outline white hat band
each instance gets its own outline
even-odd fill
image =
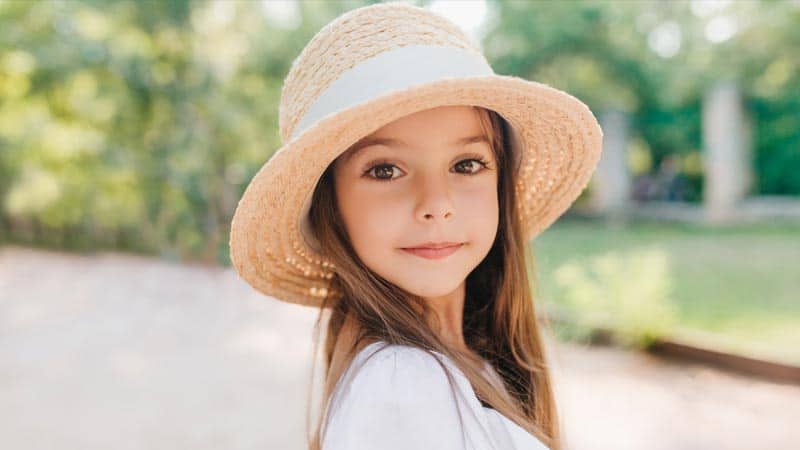
[[[456,78],[493,75],[493,69],[481,55],[473,51],[458,47],[437,45],[410,45],[384,52],[363,61],[345,72],[325,89],[311,105],[299,121],[292,133],[292,139],[329,114],[336,112],[393,91],[407,88],[414,85],[450,77]]]

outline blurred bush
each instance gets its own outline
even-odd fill
[[[591,258],[587,261],[570,261],[555,269],[554,274],[558,290],[558,305],[562,308],[556,315],[564,319],[562,333],[574,338],[586,340],[598,329],[611,330],[615,341],[627,346],[644,348],[660,337],[666,336],[677,322],[677,311],[671,300],[671,280],[667,253],[655,248],[627,251],[612,251]]]

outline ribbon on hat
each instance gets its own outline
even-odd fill
[[[482,55],[474,51],[452,46],[414,44],[386,51],[362,61],[355,66],[345,71],[318,96],[298,122],[292,133],[292,140],[326,116],[396,90],[400,90],[419,84],[447,78],[458,78],[493,75],[494,71]]]

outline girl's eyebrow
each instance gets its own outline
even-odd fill
[[[343,163],[354,157],[363,149],[373,145],[398,146],[408,146],[408,144],[401,139],[391,138],[369,137],[363,139],[352,146],[352,149],[343,155]],[[477,135],[464,137],[457,139],[450,144],[453,146],[461,146],[474,143],[483,142],[490,144],[487,136],[482,134],[483,135]]]

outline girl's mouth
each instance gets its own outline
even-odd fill
[[[402,248],[400,249],[414,255],[428,259],[439,259],[444,258],[458,251],[463,245],[463,243],[439,248],[416,247],[418,248]]]

